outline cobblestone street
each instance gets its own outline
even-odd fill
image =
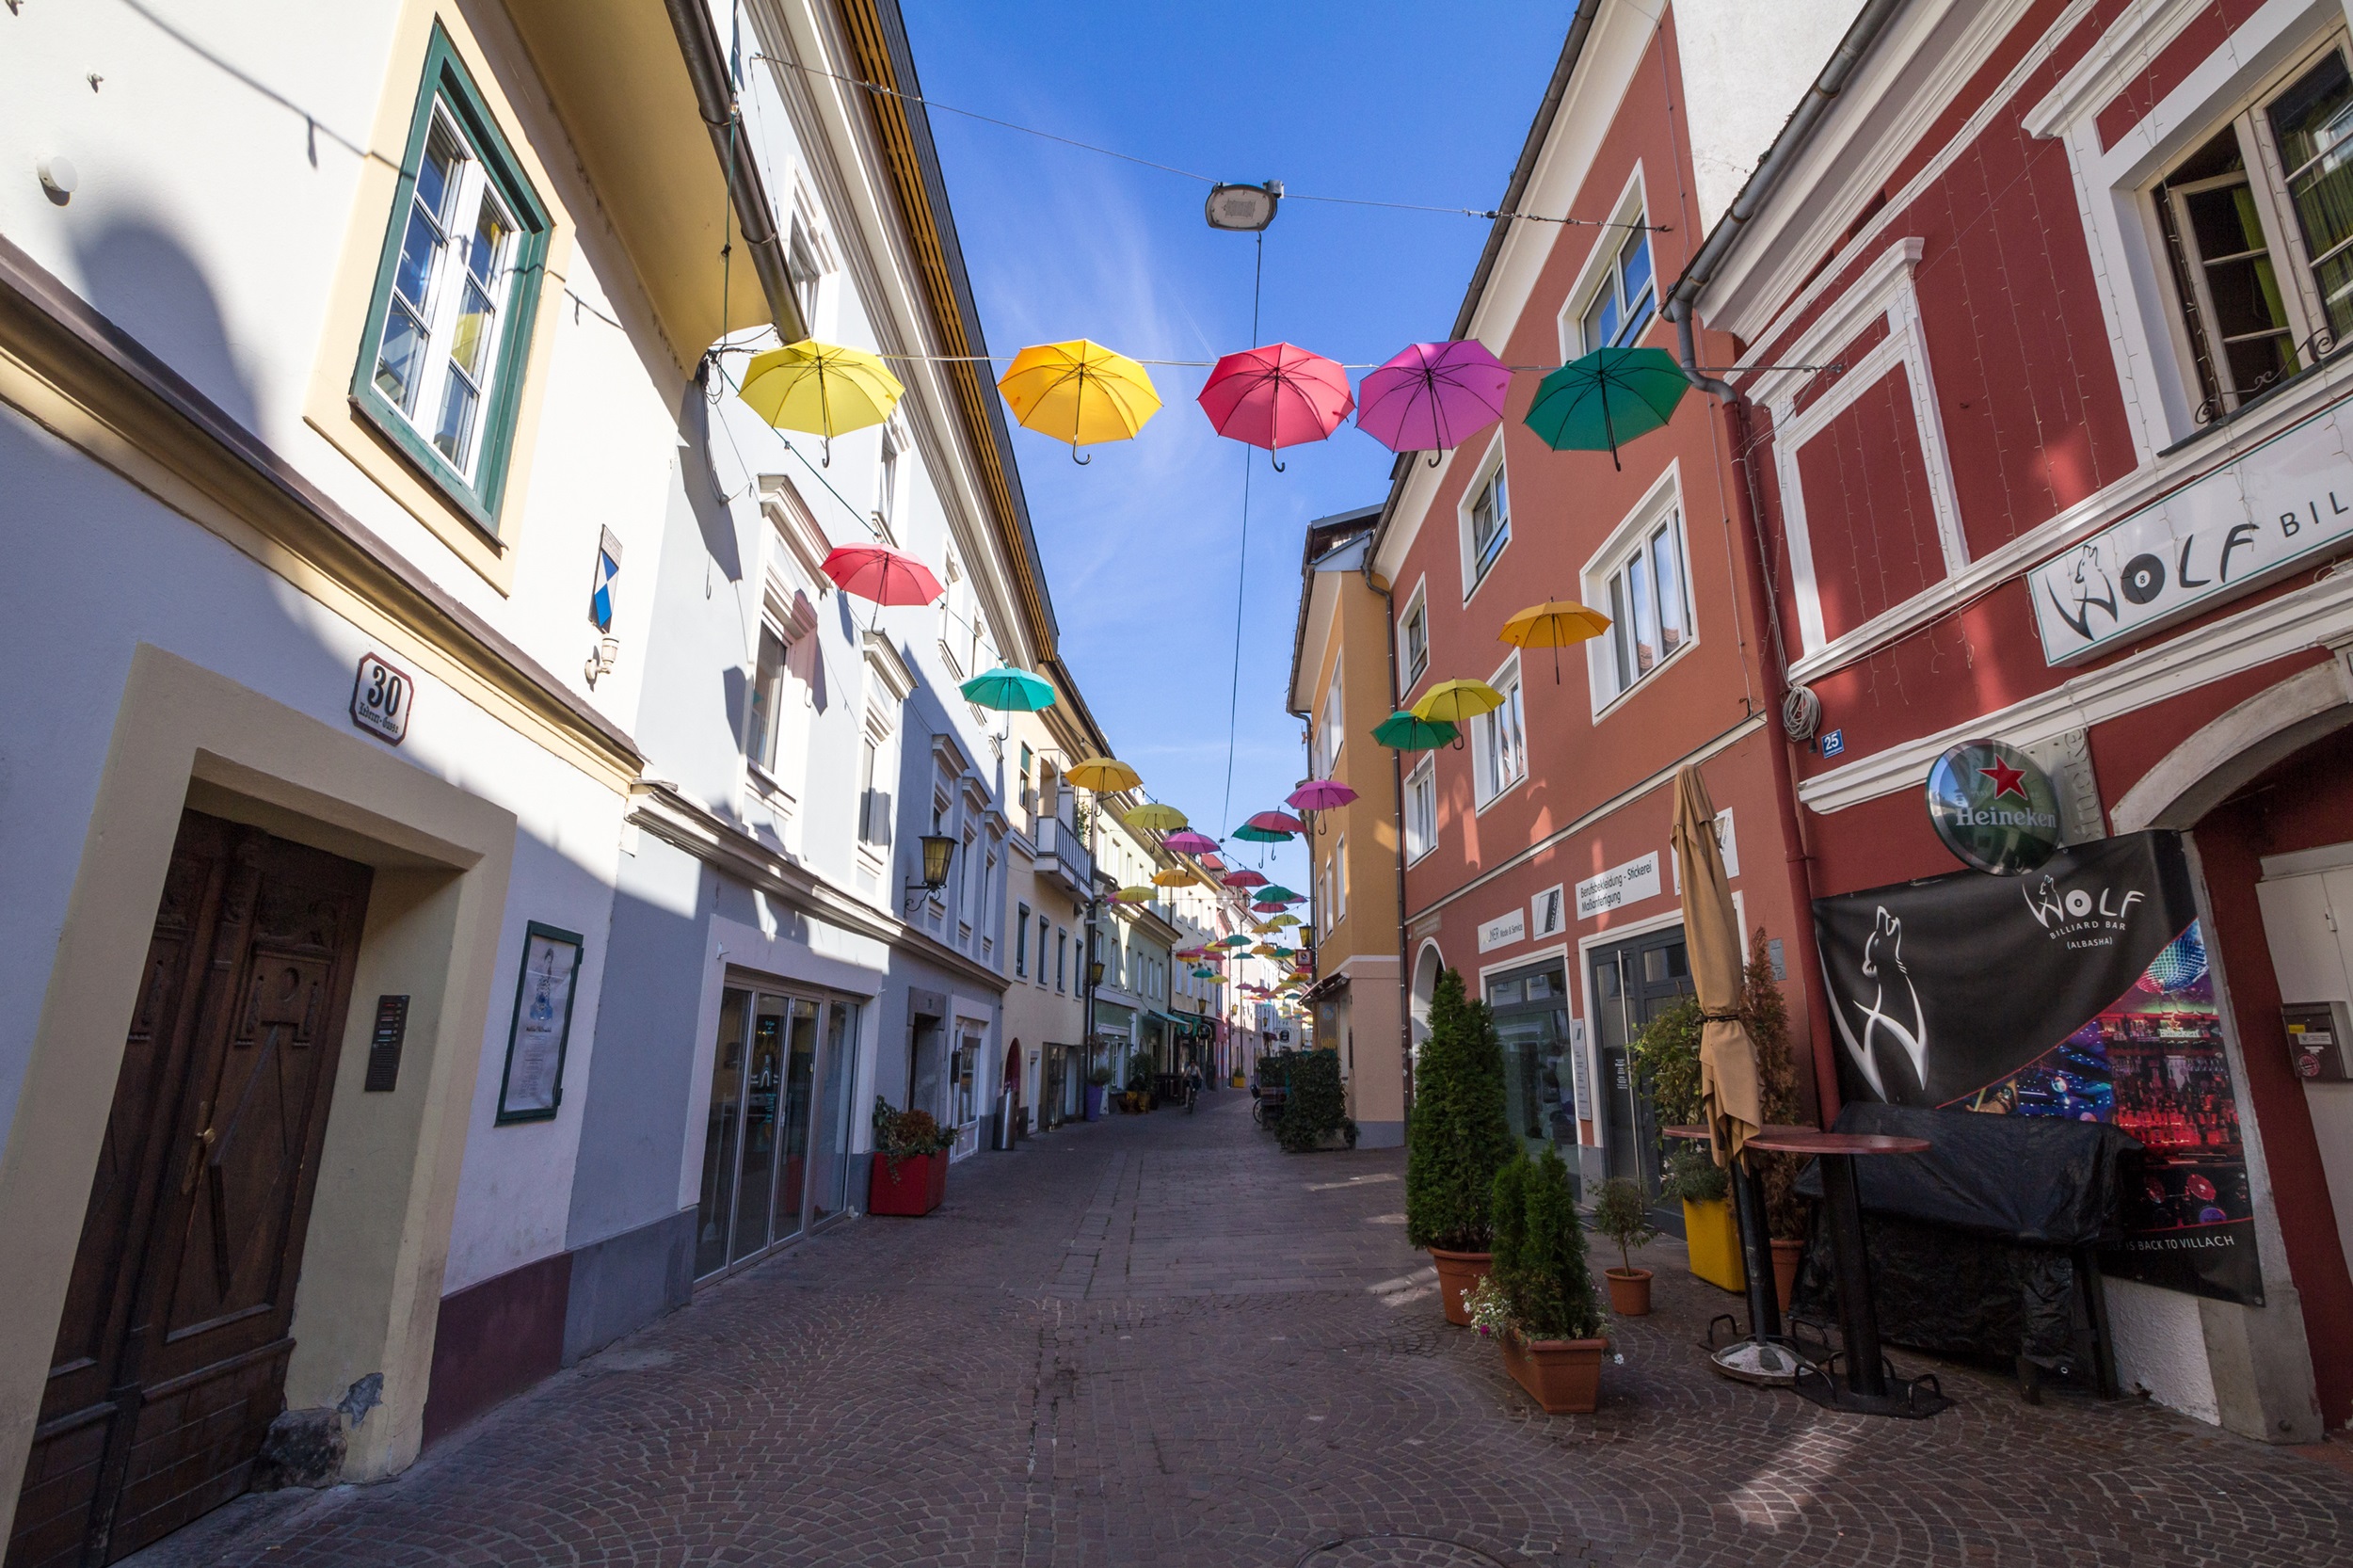
[[[1729,1298],[1688,1276],[1673,1242],[1654,1247],[1660,1312],[1618,1325],[1599,1415],[1547,1419],[1520,1396],[1490,1346],[1442,1323],[1424,1259],[1404,1246],[1401,1150],[1288,1158],[1251,1125],[1246,1095],[1206,1096],[1199,1115],[1165,1112],[1072,1128],[957,1168],[946,1208],[923,1221],[863,1219],[698,1296],[693,1305],[484,1417],[391,1484],[247,1499],[136,1560],[144,1568],[205,1564],[644,1563],[1368,1564],[2321,1564],[2353,1562],[2353,1478],[2305,1458],[2213,1432],[2137,1401],[2024,1403],[2003,1381],[1939,1366],[1958,1408],[1929,1422],[1869,1420],[1721,1382],[1693,1345]]]

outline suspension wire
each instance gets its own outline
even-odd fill
[[[1229,693],[1229,719],[1225,799],[1220,820],[1231,833],[1231,797],[1238,727],[1239,679],[1244,618],[1250,493],[1256,465],[1245,447],[1241,517],[1241,544],[1238,553],[1236,614]],[[1252,341],[1258,338],[1262,295],[1264,230],[1255,234]]]

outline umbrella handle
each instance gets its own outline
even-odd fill
[[[1081,455],[1074,442],[1072,449],[1074,463],[1080,466],[1087,466],[1092,462],[1091,455]]]
[[[1433,452],[1429,455],[1427,461],[1427,466],[1433,470],[1440,466],[1444,456],[1442,452]]]
[[[1275,472],[1287,472],[1286,466],[1281,462],[1276,455],[1276,449],[1269,447],[1271,461]]]

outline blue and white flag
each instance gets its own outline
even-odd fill
[[[609,632],[612,627],[615,605],[613,583],[618,572],[622,551],[620,543],[610,529],[602,529],[592,588],[590,617],[600,632]]]

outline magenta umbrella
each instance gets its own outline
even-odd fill
[[[1311,779],[1302,783],[1287,799],[1287,804],[1298,811],[1319,811],[1345,807],[1357,798],[1357,792],[1346,784],[1332,779]]]
[[[1356,421],[1358,427],[1395,452],[1424,451],[1433,454],[1451,448],[1481,427],[1502,417],[1510,378],[1510,370],[1476,339],[1413,344],[1364,377]]]
[[[1216,840],[1195,831],[1185,829],[1173,833],[1163,840],[1163,847],[1175,853],[1193,855],[1211,855],[1217,848]]]
[[[1336,362],[1284,342],[1225,355],[1215,363],[1197,400],[1219,435],[1274,452],[1284,446],[1325,440],[1354,407],[1345,371]]]

